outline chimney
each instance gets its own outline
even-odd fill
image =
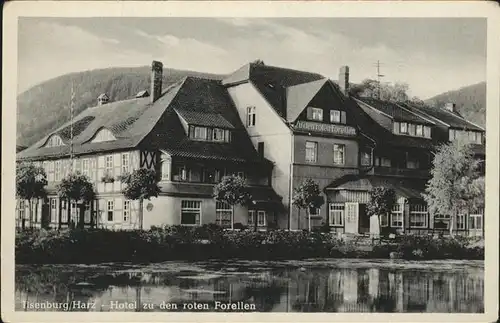
[[[162,91],[162,79],[163,65],[162,63],[157,61],[153,61],[152,63],[151,82],[151,89],[150,93],[151,103],[155,102],[160,96]]]
[[[456,107],[455,103],[449,102],[445,104],[444,108],[447,110],[451,112],[456,112]]]
[[[349,67],[347,66],[342,66],[339,71],[339,75],[338,82],[340,89],[344,95],[348,96],[349,86]]]

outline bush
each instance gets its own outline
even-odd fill
[[[430,259],[484,259],[484,248],[479,246],[471,247],[471,239],[462,237],[452,238],[435,238],[424,236],[408,236],[396,243],[376,245],[369,250],[363,251],[356,241],[344,241],[329,233],[317,232],[275,230],[264,232],[224,230],[216,225],[206,225],[199,227],[172,226],[153,227],[149,230],[116,231],[97,229],[54,230],[32,229],[17,232],[15,242],[16,263],[89,263],[112,262],[156,262],[170,260],[242,259],[263,260],[317,258],[388,258],[392,252],[407,260]]]

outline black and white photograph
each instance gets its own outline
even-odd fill
[[[120,321],[151,312],[159,314],[237,314],[235,321],[254,313],[278,313],[311,314],[488,314],[493,322],[499,309],[487,305],[486,296],[498,283],[498,271],[498,119],[498,58],[490,58],[493,17],[484,13],[458,16],[444,7],[442,16],[328,16],[284,13],[258,14],[219,16],[215,10],[190,15],[169,11],[140,15],[141,4],[132,2],[109,11],[91,2],[89,12],[26,14],[15,12],[10,75],[10,115],[1,119],[12,130],[2,140],[10,142],[10,158],[2,163],[2,197],[11,205],[2,207],[2,258],[9,252],[9,278],[2,264],[2,284],[9,279],[12,289],[7,296],[16,315],[66,313],[68,322],[85,312],[122,315]]]

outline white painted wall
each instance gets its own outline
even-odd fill
[[[228,88],[228,91],[236,107],[241,120],[245,126],[246,122],[247,107],[254,106],[256,109],[256,122],[255,127],[245,127],[256,150],[259,142],[264,142],[264,157],[274,163],[274,167],[272,173],[272,185],[275,191],[282,197],[285,208],[288,208],[290,197],[290,186],[292,151],[292,134],[290,130],[279,116],[254,86],[250,83],[246,83],[240,85]],[[285,214],[278,217],[278,225],[283,228],[287,228],[289,215]]]

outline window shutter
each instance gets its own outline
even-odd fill
[[[311,120],[312,118],[312,109],[313,108],[309,107],[307,109],[307,119]]]
[[[345,111],[341,111],[341,122],[342,124],[346,124],[346,113]]]

